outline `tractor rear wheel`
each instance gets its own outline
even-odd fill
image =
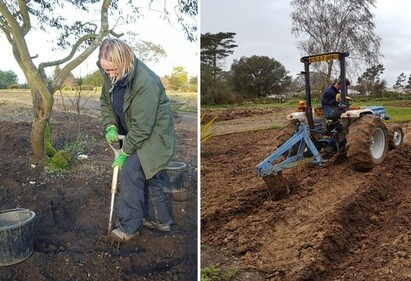
[[[398,124],[387,124],[388,132],[388,140],[389,140],[388,144],[390,149],[394,149],[398,148],[402,145],[403,141],[403,134],[402,127]]]
[[[298,120],[289,120],[284,123],[282,128],[280,129],[278,135],[276,136],[277,144],[278,142],[278,147],[280,146],[293,136],[296,132],[298,127]]]
[[[277,148],[278,148],[282,145],[294,135],[297,131],[298,126],[299,122],[298,120],[290,120],[286,122],[285,122],[283,126],[279,131],[278,135],[276,137],[277,144]],[[297,153],[298,149],[297,145],[294,145],[291,149],[290,155],[294,155]],[[286,154],[282,156],[287,156],[287,152]]]
[[[351,165],[355,170],[364,171],[368,171],[372,169],[374,165],[381,163],[384,160],[387,153],[388,145],[387,132],[387,128],[380,118],[374,115],[366,115],[353,122],[353,124],[349,126],[348,131],[346,149],[347,147],[347,156]]]

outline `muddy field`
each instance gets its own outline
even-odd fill
[[[34,227],[34,253],[24,262],[10,266],[0,266],[0,280],[196,280],[197,276],[197,147],[196,114],[182,115],[176,127],[177,133],[177,146],[173,161],[182,162],[187,164],[182,192],[168,193],[169,205],[173,215],[174,224],[171,232],[166,234],[143,228],[139,236],[130,243],[121,245],[119,249],[98,241],[99,236],[107,234],[110,205],[110,190],[112,175],[111,164],[113,160],[113,153],[105,141],[100,120],[96,116],[96,104],[92,103],[84,108],[81,115],[68,113],[60,109],[54,112],[51,122],[53,127],[53,141],[59,150],[66,145],[75,143],[78,136],[86,159],[82,160],[74,160],[68,172],[51,174],[45,172],[43,168],[30,163],[31,154],[29,140],[32,116],[30,105],[30,97],[26,96],[18,101],[3,92],[0,96],[0,209],[26,208],[35,212]]]
[[[237,112],[223,112],[215,125],[216,135],[201,145],[201,268],[216,266],[224,272],[235,271],[235,280],[411,280],[411,123],[403,123],[405,135],[403,148],[396,150],[390,150],[384,163],[369,172],[353,172],[346,158],[326,167],[302,166],[284,171],[279,179],[275,190],[268,188],[262,179],[257,176],[255,166],[276,148],[275,137],[278,130],[272,129],[243,132],[251,120],[272,119],[271,125],[280,125],[275,120],[282,120],[273,112],[249,111],[244,117],[244,110]],[[213,115],[219,116],[219,111],[213,111]]]

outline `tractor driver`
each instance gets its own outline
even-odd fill
[[[339,94],[342,87],[342,82],[343,81],[339,80],[337,82],[326,89],[323,95],[322,100],[322,106],[324,113],[324,117],[330,119],[339,119],[342,113],[343,113],[341,108],[339,106],[339,102],[336,97],[338,93]],[[346,80],[346,86],[350,86],[350,82],[346,77],[345,82]]]

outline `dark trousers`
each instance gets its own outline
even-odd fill
[[[160,178],[158,174],[151,178],[146,180],[141,164],[136,152],[133,152],[127,159],[121,172],[121,176],[120,189],[118,203],[118,225],[126,234],[133,234],[138,232],[142,226],[143,217],[145,218],[151,212],[155,215],[155,220],[161,224],[165,224],[172,218],[166,202],[166,198],[161,183]]]
[[[337,106],[323,106],[324,116],[325,118],[330,119],[336,120],[340,118],[341,114],[343,113],[342,109]]]

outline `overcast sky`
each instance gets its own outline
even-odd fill
[[[294,78],[303,68],[303,64],[298,59],[307,54],[301,54],[295,45],[297,41],[291,33],[292,22],[290,16],[292,9],[290,1],[282,0],[201,0],[200,4],[201,22],[201,33],[236,32],[235,41],[239,46],[234,49],[234,54],[227,58],[224,64],[226,70],[230,68],[233,59],[238,59],[243,56],[248,57],[254,55],[267,56],[276,60],[283,64]],[[395,83],[398,76],[403,72],[409,77],[411,73],[411,0],[377,0],[376,7],[373,11],[377,27],[376,32],[382,39],[382,53],[385,57],[381,60],[386,70],[381,77],[387,81],[390,88]],[[356,83],[357,77],[352,78]]]
[[[171,25],[166,21],[160,18],[161,14],[154,10],[142,9],[141,11],[144,17],[133,24],[129,29],[140,35],[138,38],[161,45],[165,50],[167,54],[166,59],[162,59],[159,63],[148,63],[148,66],[154,70],[159,76],[169,75],[174,67],[179,66],[183,66],[190,76],[199,75],[199,49],[198,42],[188,42],[185,36],[178,25],[179,24]],[[52,51],[50,45],[47,41],[48,35],[31,30],[27,38],[29,49],[32,55],[38,54],[39,58],[33,61],[37,65],[41,62],[50,61],[54,59],[60,59],[65,56],[67,52]],[[4,35],[0,31],[0,70],[6,71],[11,70],[15,72],[19,78],[19,83],[23,83],[25,80],[23,73],[20,69],[13,56],[11,47]],[[96,62],[98,53],[96,52],[72,72],[78,77],[81,75],[82,77],[97,70]],[[55,68],[47,68],[48,73],[52,73]],[[178,0],[172,0],[167,2],[172,5]]]

